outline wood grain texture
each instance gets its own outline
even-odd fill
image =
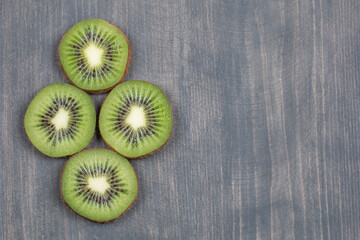
[[[129,0],[123,1],[68,0],[58,1],[13,0],[1,2],[1,66],[0,103],[1,133],[0,200],[1,204],[0,239],[252,239],[360,239],[360,71],[360,0],[300,0],[148,1]],[[74,214],[61,202],[59,190],[60,174],[66,159],[51,159],[38,152],[27,139],[23,127],[23,119],[27,106],[37,92],[50,83],[67,81],[60,69],[56,52],[62,35],[75,23],[88,18],[102,18],[118,26],[128,37],[132,47],[132,62],[126,80],[147,80],[163,88],[173,107],[174,117],[173,135],[165,147],[154,155],[144,159],[131,161],[137,174],[140,186],[138,199],[130,210],[118,220],[104,225],[90,222]],[[89,147],[107,147],[97,133]],[[92,96],[98,111],[105,95]]]

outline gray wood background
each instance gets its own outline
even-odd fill
[[[360,39],[360,0],[307,0],[159,1],[102,1],[2,0],[1,5],[1,100],[0,105],[1,129],[0,200],[1,204],[0,239],[261,239],[360,239]],[[161,151],[145,159],[132,161],[139,180],[139,196],[130,211],[115,222],[104,224],[92,223],[72,213],[61,201],[59,190],[60,173],[66,160],[48,158],[37,151],[27,139],[23,127],[23,119],[27,106],[37,92],[50,83],[67,82],[58,64],[57,47],[63,34],[75,23],[88,18],[102,18],[121,28],[129,38],[133,50],[132,61],[127,80],[147,80],[162,87],[172,103],[175,123],[172,138]],[[106,147],[98,133],[88,148]],[[98,111],[106,95],[93,96]]]

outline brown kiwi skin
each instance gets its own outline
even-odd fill
[[[111,146],[108,144],[102,135],[100,129],[100,123],[98,120],[98,126],[100,134],[105,143],[114,151],[126,158],[129,159],[137,159],[144,158],[153,154],[160,150],[160,149],[164,147],[164,146],[169,140],[171,136],[173,128],[173,124],[172,123],[171,130],[169,136],[166,141],[165,141],[163,145],[162,145],[158,148],[151,152],[147,154],[136,157],[129,157],[122,154],[117,151]],[[104,103],[108,97],[110,95],[107,95],[101,106],[100,112],[100,114]],[[134,81],[139,81],[148,83],[152,84],[153,83],[151,83],[147,81],[140,80],[136,80]],[[164,92],[161,88],[154,84],[152,85],[154,85],[158,87],[165,96],[166,96]],[[169,104],[170,108],[172,116],[173,116],[173,111],[171,106],[169,102]],[[174,118],[173,117],[173,122],[174,122]]]
[[[112,24],[102,19],[97,19],[105,22],[113,26],[119,30],[121,32],[125,39],[128,45],[128,53],[127,64],[126,64],[124,73],[122,77],[117,83],[110,87],[105,89],[97,90],[89,90],[81,88],[73,83],[66,73],[61,63],[59,51],[60,50],[60,46],[62,42],[64,37],[68,32],[71,28],[63,35],[59,45],[58,48],[58,53],[59,63],[62,71],[65,75],[67,79],[71,84],[80,89],[88,93],[93,94],[101,94],[107,92],[119,84],[124,81],[125,77],[126,77],[130,66],[131,60],[131,51],[132,53],[130,42],[129,42],[127,37],[126,36],[119,28]]]
[[[41,151],[33,144],[28,135],[25,128],[25,116],[27,109],[26,110],[24,115],[23,126],[24,130],[26,134],[27,138],[30,142],[37,150],[43,154],[48,157],[55,158],[60,159],[58,158],[63,158],[67,157],[72,156],[82,151],[86,148],[88,147],[92,140],[95,134],[96,130],[95,128],[94,133],[91,138],[91,139],[86,147],[84,147],[84,149],[76,153],[63,156],[59,157],[56,157],[50,156],[46,154]],[[38,95],[40,91],[32,98],[32,99],[29,104],[30,106],[31,101]],[[91,98],[92,103],[94,104],[93,100]]]
[[[80,216],[90,221],[98,223],[107,223],[116,220],[129,210],[133,204],[137,199],[138,195],[138,190],[136,195],[134,200],[133,201],[129,206],[122,214],[115,218],[105,221],[98,221],[87,218],[81,215],[76,212],[68,205],[63,196],[62,191],[62,184],[63,174],[66,166],[70,159],[76,155],[82,152],[93,150],[106,150],[113,151],[110,149],[100,148],[96,148],[94,149],[86,149],[81,151],[69,158],[69,159],[65,164],[63,170],[61,174],[60,183],[60,195],[62,200],[71,210],[73,212],[79,216]],[[136,177],[136,174],[134,169],[131,164],[130,164],[135,175]],[[138,188],[139,190],[139,187],[137,177],[136,178],[136,180]]]

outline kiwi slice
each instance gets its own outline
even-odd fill
[[[43,88],[34,98],[31,102],[26,112],[24,122],[26,132],[33,145],[43,153],[52,157],[61,157],[71,155],[80,151],[89,144],[94,134],[96,121],[96,115],[94,106],[90,96],[81,90],[71,85],[63,83],[55,83]]]
[[[60,64],[63,70],[70,82],[86,92],[93,93],[100,93],[108,91],[123,80],[127,73],[130,63],[131,50],[129,42],[123,32],[113,25],[103,20],[97,19],[90,19],[78,23],[71,28],[63,37],[59,46],[58,52],[60,60]]]
[[[144,81],[128,81],[119,85],[113,89],[105,100],[101,109],[99,119],[99,126],[100,132],[104,140],[109,146],[122,155],[128,158],[138,158],[148,155],[162,147],[167,141],[171,133],[173,120],[171,108],[165,95],[159,87]]]
[[[84,150],[70,158],[64,167],[61,180],[61,195],[64,201],[74,212],[83,217],[96,222],[107,222],[115,219],[119,217],[130,207],[137,197],[138,189],[137,179],[134,171],[128,160],[123,157],[114,151],[103,149]]]

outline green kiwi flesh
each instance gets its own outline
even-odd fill
[[[61,157],[74,154],[85,148],[90,142],[94,134],[96,122],[96,115],[94,106],[90,96],[83,91],[71,85],[64,83],[55,83],[43,88],[34,98],[29,105],[25,115],[24,123],[26,132],[30,140],[37,149],[46,155],[53,157]]]
[[[101,109],[99,119],[99,126],[100,132],[105,142],[113,149],[122,155],[128,158],[138,158],[148,155],[162,147],[167,141],[171,133],[173,120],[171,108],[165,95],[160,88],[150,83],[143,81],[127,81],[116,86],[109,94],[105,100]]]
[[[97,222],[107,222],[115,219],[119,217],[130,207],[137,197],[138,187],[136,175],[129,161],[114,151],[103,149],[84,150],[70,158],[64,167],[61,180],[61,195],[65,203],[77,214],[87,219]]]
[[[90,19],[78,23],[71,28],[63,37],[58,49],[61,66],[69,81],[81,89],[90,93],[101,93],[109,90],[125,78],[130,62],[131,51],[129,43],[123,32],[113,25],[103,20],[97,19]]]

